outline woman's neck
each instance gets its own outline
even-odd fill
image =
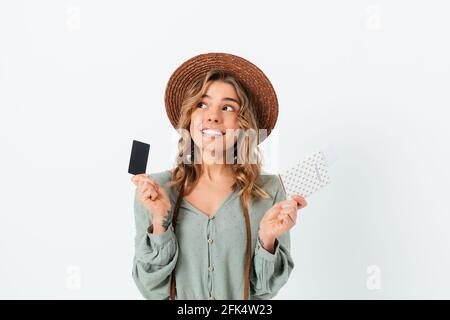
[[[224,164],[202,164],[202,172],[201,177],[211,182],[223,181],[224,179],[229,180],[233,175],[232,169],[230,165]]]
[[[202,163],[202,168],[201,179],[204,179],[208,182],[218,182],[229,181],[230,179],[234,180],[234,176],[231,164],[228,164],[215,157],[215,152],[209,152],[205,150],[201,155],[202,160],[201,165]],[[224,153],[222,159],[225,159],[226,154]]]

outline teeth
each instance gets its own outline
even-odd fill
[[[206,130],[202,130],[203,134],[205,134],[211,136],[221,136],[223,135],[221,131],[208,129],[204,129]]]

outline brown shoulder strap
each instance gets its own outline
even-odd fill
[[[246,228],[246,258],[245,273],[244,294],[244,300],[249,300],[249,289],[250,281],[249,279],[250,275],[251,253],[251,233],[250,220],[247,206],[243,203],[242,198],[241,199],[241,203],[245,220]]]
[[[174,211],[172,218],[172,225],[174,232],[176,228],[176,222],[179,209],[183,195],[184,189],[184,182],[177,198],[177,199]],[[175,269],[174,269],[171,274],[171,279],[170,300],[175,300],[176,289],[175,276]]]

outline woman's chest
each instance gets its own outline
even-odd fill
[[[232,187],[222,186],[198,185],[187,195],[184,196],[184,199],[190,203],[191,205],[210,218],[218,211],[225,201],[233,192]]]
[[[197,252],[209,252],[204,250],[214,248],[225,255],[234,254],[241,251],[245,253],[247,237],[246,220],[238,197],[236,193],[219,209],[216,215],[208,217],[194,208],[186,202],[182,202],[176,224],[176,232],[180,247],[185,254],[193,254],[193,250],[200,250]],[[256,244],[256,240],[261,219],[266,211],[271,207],[271,201],[256,201],[249,209],[249,215],[252,244],[252,249]]]
[[[244,216],[237,203],[230,202],[215,215],[210,218],[203,214],[193,210],[190,206],[182,205],[177,220],[176,229],[176,233],[181,251],[190,256],[202,252],[206,255],[212,250],[222,255],[227,256],[245,248],[246,238],[246,226]]]

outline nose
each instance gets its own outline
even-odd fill
[[[213,122],[215,123],[219,123],[220,119],[219,118],[218,112],[214,111],[210,111],[207,115],[207,122],[209,123]]]

